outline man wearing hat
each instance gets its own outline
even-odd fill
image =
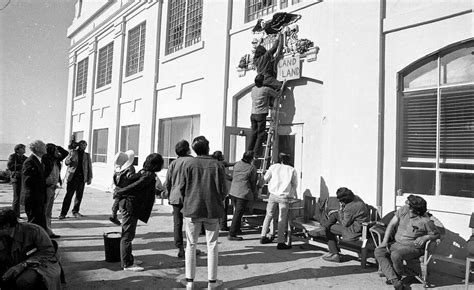
[[[363,226],[362,224],[369,221],[369,211],[367,206],[360,197],[356,196],[351,190],[345,187],[342,187],[337,190],[336,194],[340,204],[340,208],[338,212],[330,213],[328,217],[322,216],[321,224],[325,229],[326,237],[328,240],[328,247],[329,253],[323,256],[324,260],[332,262],[340,262],[339,248],[337,244],[337,236],[342,236],[343,239],[349,241],[358,239],[361,235]]]
[[[387,284],[392,284],[395,289],[403,289],[404,285],[401,281],[401,277],[404,272],[404,266],[403,261],[415,259],[423,255],[425,244],[428,240],[434,240],[440,237],[440,233],[438,229],[427,213],[427,202],[421,197],[413,195],[409,195],[407,199],[406,204],[396,211],[395,215],[389,223],[385,232],[383,242],[374,250],[374,255],[378,262],[383,273],[387,279]],[[394,230],[396,230],[394,243],[388,243]]]

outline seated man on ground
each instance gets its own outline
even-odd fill
[[[427,203],[423,198],[413,195],[409,195],[405,205],[398,209],[391,221],[389,223],[385,232],[383,240],[380,245],[376,248],[374,254],[384,275],[386,276],[388,284],[392,284],[395,289],[403,289],[401,278],[404,273],[404,260],[410,260],[418,258],[424,254],[425,243],[430,240],[434,240],[440,237],[440,233],[434,223],[427,214]],[[394,242],[389,239],[396,230]]]
[[[41,227],[35,224],[29,223],[18,223],[16,214],[13,210],[9,209],[0,209],[0,289],[61,289],[60,275],[61,269],[56,255],[56,251],[52,243],[45,230]]]
[[[323,257],[324,260],[334,262],[340,262],[339,248],[337,242],[337,236],[342,236],[343,240],[352,241],[358,240],[362,233],[363,223],[369,221],[369,211],[367,206],[360,197],[356,196],[349,188],[342,187],[337,190],[336,194],[340,204],[340,208],[338,212],[333,212],[326,216],[323,213],[320,218],[321,225],[324,227],[328,245],[329,253]]]

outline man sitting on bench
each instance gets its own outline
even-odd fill
[[[440,233],[434,223],[426,213],[427,209],[427,202],[421,197],[413,195],[409,195],[405,205],[398,209],[394,216],[389,223],[385,232],[383,240],[374,252],[375,257],[379,264],[383,273],[387,279],[387,284],[392,284],[395,289],[403,289],[403,285],[400,279],[403,273],[404,266],[403,261],[418,258],[424,254],[424,249],[425,243],[429,240],[434,240],[440,237]],[[392,235],[394,230],[396,230],[395,237],[395,242],[389,244],[389,240]]]
[[[342,236],[343,240],[352,241],[358,240],[362,233],[363,223],[369,221],[369,211],[367,206],[360,197],[356,196],[349,188],[341,187],[335,192],[340,203],[340,207],[339,211],[332,211],[327,216],[321,213],[320,222],[323,227],[324,227],[328,245],[329,253],[323,256],[324,260],[332,262],[340,262],[339,248],[337,242],[337,236]]]

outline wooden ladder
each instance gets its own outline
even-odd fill
[[[259,175],[259,180],[263,179],[263,177],[266,171],[271,164],[274,163],[274,149],[273,147],[278,130],[279,116],[281,105],[281,101],[286,82],[284,81],[278,94],[273,101],[273,106],[269,108],[269,114],[266,119],[267,123],[267,139],[265,144],[263,144],[264,150],[264,156],[257,159],[261,161],[257,172]]]

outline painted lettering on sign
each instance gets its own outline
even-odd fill
[[[277,78],[279,81],[290,80],[299,79],[301,75],[301,64],[299,55],[295,55],[297,56],[287,57],[282,59],[278,62],[277,69]]]

